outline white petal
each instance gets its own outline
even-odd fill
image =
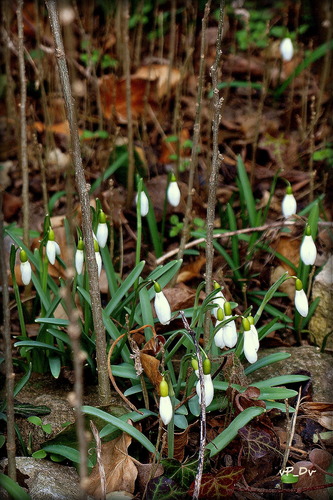
[[[167,299],[162,291],[158,292],[156,292],[155,296],[154,305],[157,317],[161,324],[165,325],[170,323],[171,315],[171,309],[169,303]]]
[[[281,41],[280,46],[280,52],[283,60],[285,61],[289,61],[292,59],[294,51],[292,42],[290,38],[285,38]]]
[[[257,330],[255,326],[251,324],[250,326],[250,330],[252,334],[253,338],[253,343],[256,351],[258,351],[260,344],[259,346],[259,341],[258,334]]]
[[[212,309],[212,313],[217,319],[217,312],[219,308],[221,308],[223,312],[224,308],[224,304],[226,301],[226,300],[222,292],[223,291],[219,291],[214,297],[212,301],[213,304],[217,304],[215,305],[217,306]]]
[[[75,266],[77,273],[77,274],[81,274],[82,272],[84,260],[84,251],[79,249],[77,249],[75,255]]]
[[[61,253],[60,247],[58,243],[55,241],[54,240],[55,252],[56,250],[56,255],[60,255]]]
[[[300,249],[300,255],[301,259],[305,265],[313,265],[315,262],[317,254],[317,251],[316,246],[311,235],[305,235],[302,243]]]
[[[223,327],[222,326],[216,333],[214,337],[214,341],[216,346],[221,348],[221,349],[225,347],[225,344],[223,338]],[[223,321],[218,321],[215,326],[217,326]]]
[[[159,412],[164,425],[166,425],[171,421],[173,413],[171,400],[169,396],[162,396],[160,397],[159,408]]]
[[[176,207],[179,205],[180,201],[181,194],[178,185],[176,181],[171,181],[168,187],[167,192],[167,197],[169,202],[172,206]]]
[[[297,203],[295,198],[293,194],[286,194],[283,199],[282,204],[282,212],[284,217],[286,218],[292,215],[296,214],[297,208]]]
[[[52,265],[54,265],[56,256],[56,250],[55,241],[49,240],[48,240],[46,244],[46,251],[47,257],[49,261]]]
[[[206,407],[210,405],[213,399],[214,395],[214,388],[210,373],[209,375],[204,375],[204,379],[205,397],[205,401]],[[201,402],[201,390],[200,381],[199,379],[196,385],[196,391],[198,395],[199,401],[199,405]]]
[[[249,363],[253,363],[257,361],[257,352],[256,345],[254,341],[253,332],[252,333],[250,329],[249,331],[244,331],[244,354]]]
[[[95,252],[95,256],[98,268],[98,277],[100,277],[102,266],[102,261],[101,257],[100,252]]]
[[[144,191],[141,191],[140,200],[140,208],[141,216],[143,217],[147,215],[149,210],[149,202],[147,197]],[[138,193],[136,196],[136,203],[138,203]]]
[[[227,347],[232,348],[236,345],[238,337],[237,334],[236,325],[234,320],[232,320],[223,327],[223,340],[225,344]],[[232,316],[225,316],[225,319],[228,319]]]
[[[31,279],[31,266],[29,261],[25,261],[27,262],[21,262],[20,267],[22,281],[24,285],[28,285],[30,283]]]
[[[97,229],[97,231],[96,238],[100,248],[104,248],[106,244],[108,236],[108,228],[106,223],[99,223]]]
[[[301,316],[306,317],[308,314],[308,300],[306,295],[303,289],[301,290],[296,290],[295,293],[295,306],[297,310]]]

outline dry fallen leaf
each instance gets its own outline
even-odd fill
[[[122,433],[119,437],[109,442],[102,444],[102,463],[104,467],[106,480],[106,493],[117,491],[125,491],[130,493],[134,493],[135,483],[138,472],[136,467],[128,453],[127,449],[131,443],[132,439],[128,434]],[[88,479],[87,493],[97,499],[102,499],[101,492],[100,475],[98,465],[95,465]],[[132,424],[129,419],[128,423]]]
[[[203,256],[199,256],[198,258],[189,264],[184,266],[183,267],[177,278],[177,283],[179,283],[189,281],[194,278],[196,278],[200,276],[200,271],[202,267],[206,260],[207,259]]]
[[[180,79],[180,72],[177,68],[172,68],[167,64],[164,65],[154,64],[151,65],[143,66],[137,70],[134,76],[140,78],[151,81],[157,81],[157,93],[159,98],[163,97],[167,94],[168,88],[168,81],[171,89],[179,83]]]

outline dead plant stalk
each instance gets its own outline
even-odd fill
[[[106,344],[105,329],[103,323],[97,264],[95,256],[90,209],[89,193],[87,188],[82,161],[80,141],[78,133],[77,119],[71,91],[71,87],[59,21],[56,0],[46,0],[46,5],[48,10],[51,28],[55,46],[55,53],[59,74],[62,91],[64,97],[66,113],[70,128],[71,152],[75,173],[76,184],[80,200],[82,212],[82,227],[85,243],[87,268],[89,279],[89,289],[94,327],[96,335],[96,354],[98,377],[98,387],[101,405],[107,406],[111,400],[111,393],[107,368]]]
[[[218,86],[220,75],[219,69],[222,52],[222,44],[224,13],[224,0],[221,0],[220,5],[219,21],[218,26],[218,34],[216,44],[216,55],[214,63],[211,68],[211,72],[213,88],[213,106],[214,110],[212,127],[213,137],[213,148],[212,165],[209,183],[209,191],[207,208],[206,223],[207,230],[206,237],[206,278],[205,276],[206,285],[205,290],[207,295],[212,291],[212,278],[214,251],[213,242],[213,235],[215,216],[216,194],[218,173],[222,158],[222,156],[219,151],[218,137],[219,133],[219,126],[221,119],[221,111],[224,98],[220,98]],[[208,344],[210,335],[211,315],[208,310],[205,317],[204,338],[204,345]]]

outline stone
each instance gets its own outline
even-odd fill
[[[292,354],[289,358],[267,366],[260,369],[248,376],[249,383],[261,381],[270,378],[282,375],[292,374],[301,370],[305,370],[311,373],[311,378],[313,390],[313,401],[322,402],[333,402],[333,371],[332,367],[333,356],[329,353],[323,353],[316,347],[306,345],[294,347],[283,347],[272,349],[259,349],[258,354],[259,359],[275,352],[286,352]]]
[[[81,500],[80,485],[80,481],[79,476],[75,468],[54,463],[47,460],[41,460],[28,457],[16,457],[16,466],[18,471],[25,476],[24,485],[20,484],[24,489],[26,489],[32,500]],[[0,470],[4,471],[7,465],[7,459],[3,459],[0,463]],[[5,499],[9,498],[6,492],[0,490],[0,498]]]
[[[333,298],[333,255],[331,255],[320,273],[315,277],[312,289],[312,301],[318,297],[319,297],[320,301],[313,316],[312,317],[309,323],[309,329],[315,340],[316,345],[321,348],[325,337],[328,333],[332,331],[333,316],[332,312]],[[325,349],[333,350],[333,333],[328,337]]]

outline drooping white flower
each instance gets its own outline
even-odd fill
[[[308,300],[306,295],[303,289],[302,281],[301,280],[297,278],[296,280],[295,287],[295,299],[294,297],[295,306],[298,312],[301,316],[306,317],[308,314],[309,307],[308,304]]]
[[[149,210],[149,202],[146,193],[143,191],[141,191],[140,198],[140,212],[142,217],[146,216],[148,214]],[[136,204],[138,204],[138,192],[136,195]]]
[[[216,332],[214,336],[214,342],[216,346],[221,348],[221,349],[225,347],[225,344],[223,338],[223,327],[220,327]],[[224,315],[223,311],[219,306],[217,313],[217,320],[215,324],[215,329],[222,323],[224,319]]]
[[[258,333],[257,329],[254,324],[254,319],[252,316],[248,316],[248,319],[250,323],[250,329],[252,333],[253,337],[253,341],[256,351],[258,351],[260,346],[259,341]]]
[[[169,202],[172,206],[176,207],[179,205],[180,201],[181,194],[174,174],[173,173],[167,190],[167,198]]]
[[[49,261],[52,265],[54,265],[56,257],[56,255],[60,255],[60,248],[58,244],[55,240],[55,236],[54,232],[52,228],[50,228],[48,232],[48,240],[46,244],[46,254]]]
[[[98,270],[98,276],[99,278],[101,273],[102,267],[102,259],[99,250],[99,246],[97,240],[94,240],[95,260],[96,259]]]
[[[217,315],[218,313],[218,309],[221,308],[223,312],[224,304],[226,301],[219,284],[215,281],[214,282],[214,289],[216,290],[220,289],[214,296],[212,300],[212,303],[216,305],[212,310],[212,314],[218,319]]]
[[[105,213],[101,210],[100,209],[99,216],[99,220],[97,228],[96,238],[98,242],[100,248],[104,248],[106,244],[108,236],[108,229],[106,221],[106,217]]]
[[[82,238],[80,238],[78,242],[77,249],[75,255],[75,266],[77,274],[81,274],[83,269],[84,257],[84,244]]]
[[[244,330],[244,344],[243,346],[244,354],[248,362],[252,364],[253,363],[257,361],[258,355],[257,357],[258,344],[257,344],[255,336],[252,330],[251,331],[251,326],[249,321],[248,318],[243,318],[242,323]]]
[[[305,265],[313,265],[315,262],[317,254],[317,250],[311,234],[311,230],[310,226],[307,226],[304,238],[300,248],[300,255],[301,259]]]
[[[209,359],[210,358],[205,358],[203,362],[203,376],[204,380],[205,400],[205,405],[206,407],[210,405],[213,400],[214,396],[214,388],[211,376],[211,363]],[[199,405],[201,402],[201,390],[200,379],[199,379],[196,385],[196,390],[199,400]]]
[[[204,379],[205,399],[205,403],[206,407],[210,405],[213,400],[214,396],[214,388],[213,383],[211,378],[211,374],[205,375],[204,373]],[[198,380],[196,386],[196,390],[199,400],[199,405],[201,402],[201,391],[200,380]]]
[[[172,402],[169,396],[168,384],[167,383],[163,378],[161,382],[160,383],[160,393],[159,410],[160,416],[164,424],[164,425],[168,425],[172,418],[173,414]]]
[[[297,203],[295,197],[294,197],[292,189],[290,185],[288,185],[286,189],[286,193],[282,201],[282,212],[284,217],[287,218],[291,216],[292,215],[296,214],[297,208]]]
[[[287,37],[283,39],[280,44],[280,52],[283,60],[287,62],[291,60],[293,57],[294,51],[292,42],[290,38],[288,37]]]
[[[20,268],[22,281],[24,285],[28,285],[30,283],[31,279],[32,270],[31,269],[31,265],[29,261],[26,253],[25,250],[21,249],[20,254]]]
[[[226,347],[233,348],[236,344],[238,339],[236,325],[234,320],[231,320],[226,324],[222,327],[223,335],[223,341]],[[225,302],[224,305],[224,320],[229,320],[232,316],[231,311],[231,307],[229,302]]]
[[[155,309],[157,317],[161,324],[165,325],[170,323],[171,317],[171,309],[168,301],[161,289],[160,285],[156,282],[154,282],[155,295],[154,304]]]

